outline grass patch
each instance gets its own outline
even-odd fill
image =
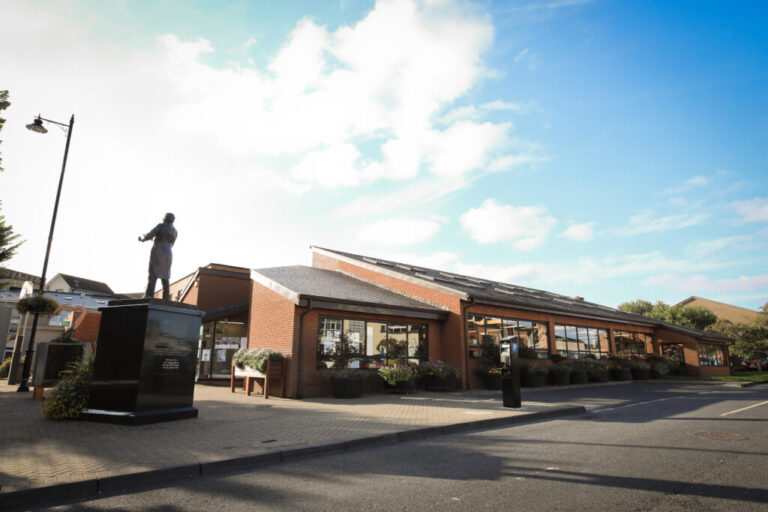
[[[661,379],[668,380],[679,380],[684,381],[688,380],[709,381],[736,382],[768,382],[768,372],[761,372],[753,371],[751,372],[737,372],[733,375],[727,376],[665,376]]]

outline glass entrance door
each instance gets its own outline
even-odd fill
[[[239,349],[247,346],[246,327],[245,318],[215,320],[203,324],[200,342],[198,379],[212,379],[229,378],[233,355]]]

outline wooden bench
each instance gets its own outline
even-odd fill
[[[249,367],[239,368],[233,364],[231,368],[231,377],[230,384],[231,392],[235,392],[235,379],[239,378],[243,378],[244,390],[249,397],[253,390],[253,382],[259,379],[262,387],[263,397],[268,400],[268,392],[270,383],[276,380],[281,380],[281,392],[280,396],[284,399],[286,388],[287,359],[283,359],[282,361],[278,362],[268,360],[265,372],[260,372]]]

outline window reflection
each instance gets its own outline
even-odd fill
[[[416,364],[427,358],[427,324],[418,324],[371,321],[322,316],[319,320],[318,343],[318,367],[332,367],[335,359],[334,350],[342,332],[348,336],[351,349],[360,353],[363,357],[350,360],[349,368],[376,368],[398,364]]]

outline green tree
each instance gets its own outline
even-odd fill
[[[24,242],[18,241],[20,235],[14,233],[11,225],[6,224],[4,216],[0,214],[0,269],[4,268],[3,263],[11,259],[15,253],[16,249]],[[0,201],[0,209],[2,205]]]
[[[0,90],[0,112],[8,108],[12,104],[8,100],[9,95],[8,90]],[[5,122],[4,118],[0,117],[0,131],[1,131]],[[0,155],[0,173],[4,170],[2,166],[2,158]],[[0,144],[2,144],[2,140],[0,140]]]
[[[699,306],[681,306],[677,305],[669,308],[669,321],[676,324],[703,330],[716,323],[718,319],[716,315],[706,308]]]
[[[669,313],[670,307],[665,303],[661,301],[658,301],[654,304],[645,300],[637,300],[620,304],[617,308],[623,311],[664,321],[670,321]]]
[[[705,329],[717,321],[717,317],[712,312],[705,308],[698,306],[681,306],[677,305],[672,307],[661,301],[657,301],[655,304],[645,300],[637,300],[620,304],[618,308],[623,311],[677,324],[683,326],[695,328],[701,330]]]

